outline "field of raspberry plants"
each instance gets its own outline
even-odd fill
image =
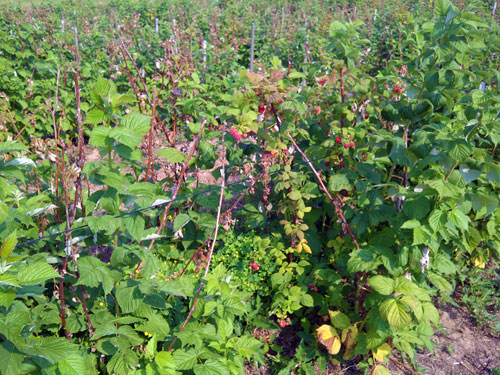
[[[25,2],[1,0],[0,15],[0,373],[57,375],[104,374],[170,375],[289,374],[500,374],[500,161],[500,35],[496,1],[307,0],[86,0]],[[449,368],[434,358],[443,351],[463,355]],[[471,338],[464,344],[459,333],[469,332]]]

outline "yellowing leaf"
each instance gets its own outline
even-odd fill
[[[372,349],[373,355],[373,356],[377,361],[382,362],[384,361],[385,357],[391,353],[392,349],[387,343],[385,343],[380,346],[374,351]]]
[[[313,254],[312,253],[311,249],[307,243],[304,243],[303,246],[303,250],[309,254]]]
[[[327,348],[329,353],[333,355],[337,354],[340,350],[341,344],[340,338],[337,333],[334,327],[327,325],[322,325],[315,331],[317,332],[319,341]]]
[[[481,259],[481,257],[478,257],[473,260],[474,267],[475,266],[484,269],[486,264],[484,260]]]
[[[391,375],[391,374],[387,368],[381,365],[377,365],[374,369],[372,373],[372,375]]]
[[[342,333],[342,343],[348,348],[354,347],[356,342],[356,338],[358,334],[358,329],[355,325],[351,325],[343,330]]]

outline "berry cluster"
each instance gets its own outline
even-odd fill
[[[246,133],[240,133],[233,125],[230,130],[230,134],[233,135],[234,138],[236,142],[238,142],[242,139],[240,138],[245,138],[249,135]]]
[[[253,271],[258,271],[260,267],[260,264],[256,263],[255,262],[253,258],[252,258],[250,262],[249,268],[255,270]]]

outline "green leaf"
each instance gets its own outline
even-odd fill
[[[127,282],[121,282],[116,289],[116,297],[119,304],[122,310],[122,313],[126,314],[131,313],[138,309],[143,303],[144,297],[140,291],[138,285],[127,286]]]
[[[328,183],[328,189],[333,192],[337,192],[342,190],[344,189],[349,191],[353,188],[349,181],[347,177],[343,174],[338,173],[336,174],[331,176]]]
[[[35,341],[30,341],[30,344],[25,344],[17,345],[25,354],[38,356],[46,359],[52,363],[56,363],[68,357],[77,353],[78,348],[76,345],[69,342],[65,338],[53,337],[42,337]]]
[[[302,196],[300,192],[301,191],[296,190],[292,190],[292,191],[288,193],[288,197],[292,200],[295,200],[293,201],[300,199]]]
[[[168,162],[173,163],[182,163],[186,160],[187,156],[183,153],[173,147],[166,147],[168,148],[163,148],[159,150],[158,149],[157,155],[158,157],[162,157],[167,159]]]
[[[191,370],[197,364],[198,352],[194,349],[186,350],[182,349],[178,349],[173,353],[173,357],[177,370]]]
[[[377,275],[368,279],[368,283],[373,290],[380,294],[385,295],[390,295],[394,290],[394,280],[387,277],[381,275]]]
[[[6,289],[0,288],[0,306],[3,306],[8,309],[16,297],[16,293],[15,289],[11,288]]]
[[[424,315],[424,317],[431,321],[432,322],[436,325],[439,324],[440,319],[438,310],[435,307],[431,302],[425,302],[422,304]]]
[[[444,228],[444,227],[446,223],[446,213],[438,209],[436,209],[432,211],[432,212],[429,216],[429,225],[434,232],[437,232]]]
[[[78,354],[74,354],[67,357],[62,360],[63,361],[58,362],[58,368],[61,374],[62,375],[81,375],[86,373],[85,359],[82,355]]]
[[[85,124],[92,124],[96,125],[101,123],[107,120],[107,116],[106,115],[102,110],[95,108],[94,108],[86,114]]]
[[[8,258],[10,254],[16,245],[17,243],[17,233],[15,229],[5,240],[1,247],[0,248],[0,255],[2,259],[4,259]]]
[[[195,375],[228,375],[230,374],[229,370],[225,364],[220,361],[213,359],[208,359],[202,364],[196,364],[193,368]]]
[[[443,17],[447,15],[449,9],[452,5],[450,1],[448,0],[437,0],[435,1],[434,10],[434,15],[440,16]]]
[[[351,322],[348,316],[343,313],[339,311],[329,311],[330,320],[333,326],[338,329],[342,330],[348,327],[351,323]]]
[[[112,139],[109,138],[109,134],[111,130],[112,129],[106,126],[95,126],[91,132],[89,140],[89,144],[95,147],[98,147],[111,146],[113,143]]]
[[[91,287],[98,287],[102,281],[103,290],[105,294],[110,293],[113,288],[115,282],[119,280],[119,275],[114,275],[106,264],[97,258],[90,256],[82,256],[77,261],[79,272],[79,278],[75,285],[83,285]]]
[[[36,284],[41,283],[49,279],[57,278],[61,277],[51,266],[44,261],[40,261],[22,268],[18,273],[17,278],[20,284],[28,285],[32,285]]]
[[[413,220],[409,220],[403,223],[401,226],[402,229],[412,229],[417,228],[421,226],[421,224],[418,220],[412,219]]]
[[[471,169],[466,165],[468,164],[461,164],[459,170],[459,172],[463,179],[465,180],[466,184],[470,184],[472,182],[476,180],[480,177],[482,173],[480,170]]]
[[[468,216],[466,215],[461,211],[457,209],[452,209],[454,210],[449,211],[447,217],[448,215],[448,218],[453,224],[459,228],[463,229],[465,232],[468,228],[469,222],[470,220]]]
[[[126,129],[129,130],[138,135],[142,138],[147,134],[150,128],[151,116],[149,116],[134,112],[132,112],[123,117],[121,122],[121,126]]]
[[[409,314],[407,306],[393,298],[390,298],[381,303],[379,310],[381,314],[387,321],[390,325],[399,328],[403,328],[411,322],[411,315]]]
[[[24,360],[24,354],[18,351],[12,343],[8,341],[4,341],[0,343],[0,370],[1,374],[6,375],[19,375],[22,373],[22,369],[21,365]]]
[[[453,288],[451,284],[445,279],[441,276],[432,273],[428,273],[428,275],[427,275],[429,279],[436,287],[442,291],[447,292],[452,290]]]
[[[186,224],[192,220],[192,219],[188,214],[182,213],[175,217],[173,227],[173,231],[176,232],[185,226]]]
[[[406,199],[404,202],[403,211],[405,215],[412,219],[420,220],[426,216],[430,209],[430,200],[424,197],[420,196],[419,197]]]
[[[462,162],[466,160],[468,158],[472,151],[472,149],[465,140],[454,140],[456,141],[449,142],[447,148],[448,154],[454,161],[458,162]]]
[[[12,152],[21,151],[25,151],[26,147],[23,145],[14,141],[7,141],[5,142],[0,142],[0,154]]]

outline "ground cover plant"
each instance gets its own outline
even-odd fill
[[[80,1],[1,4],[0,23],[0,306],[0,373],[5,374],[240,374],[263,365],[272,374],[312,374],[334,365],[367,374],[389,374],[388,363],[396,363],[411,373],[423,373],[416,354],[434,347],[431,337],[440,326],[437,302],[449,301],[467,306],[476,320],[498,333],[499,189],[500,98],[498,94],[500,43],[496,3],[435,1],[251,1]],[[288,335],[286,346],[276,336],[282,332]]]

